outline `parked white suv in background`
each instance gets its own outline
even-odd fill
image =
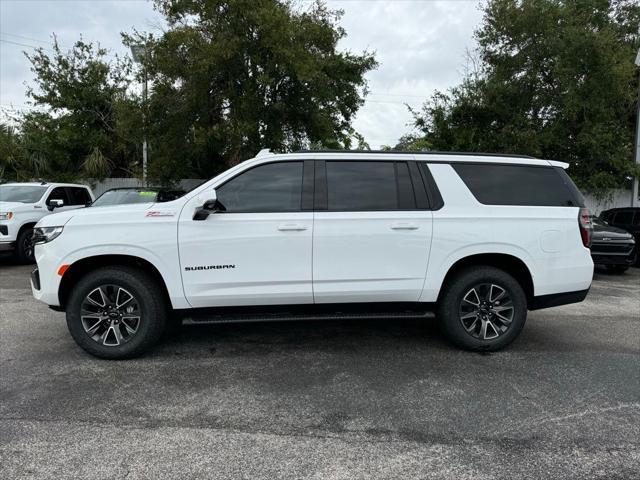
[[[263,320],[369,317],[422,317],[434,309],[445,334],[455,345],[474,350],[495,350],[510,344],[523,329],[528,310],[582,301],[588,293],[594,271],[589,249],[591,223],[581,195],[564,171],[565,163],[523,157],[492,155],[343,152],[304,152],[282,155],[263,153],[232,168],[175,201],[63,212],[44,218],[38,223],[36,253],[38,267],[31,276],[34,297],[66,313],[68,327],[75,341],[88,352],[104,358],[123,358],[140,354],[158,341],[169,322],[176,318],[196,322],[233,322]]]
[[[92,202],[94,198],[90,188],[84,185],[38,182],[36,183],[9,183],[0,185],[0,251],[12,251],[18,260],[25,263],[34,261],[32,238],[33,227],[42,218],[52,213],[81,208]]]

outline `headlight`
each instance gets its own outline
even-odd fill
[[[34,244],[40,244],[47,243],[55,239],[61,234],[63,230],[63,226],[59,226],[55,227],[38,227],[34,228],[33,233],[32,239]]]
[[[12,219],[13,215],[13,213],[11,212],[0,212],[0,220],[8,220]]]

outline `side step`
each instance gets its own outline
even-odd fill
[[[410,304],[411,308],[406,308],[407,304],[391,304],[392,308],[386,304],[367,304],[365,308],[359,308],[359,304],[335,306],[327,305],[321,305],[274,307],[256,307],[234,308],[225,307],[206,309],[178,310],[174,313],[186,325],[216,324],[258,322],[309,321],[327,320],[372,319],[421,319],[433,317],[432,311],[424,304]],[[417,310],[416,306],[422,307]]]

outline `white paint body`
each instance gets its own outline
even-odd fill
[[[502,157],[441,155],[353,154],[345,153],[307,153],[259,156],[234,167],[175,201],[159,204],[126,205],[59,213],[42,218],[38,226],[64,226],[64,232],[50,243],[35,246],[42,289],[33,291],[35,297],[52,306],[58,306],[59,267],[92,256],[114,254],[140,257],[155,266],[165,282],[173,308],[258,305],[369,302],[436,302],[447,271],[458,261],[474,254],[495,253],[512,255],[524,263],[531,274],[535,296],[586,290],[591,284],[593,268],[589,249],[583,246],[579,231],[577,207],[532,207],[484,205],[478,202],[450,164],[429,162],[468,162],[563,165],[552,161]],[[444,200],[444,207],[436,211],[341,212],[313,211],[285,213],[234,213],[212,214],[204,221],[193,220],[194,211],[215,195],[215,188],[248,168],[273,161],[325,159],[394,160],[426,161]],[[234,268],[185,270],[196,265],[230,265]]]
[[[0,213],[12,212],[12,218],[8,220],[0,220],[0,225],[7,226],[7,235],[0,234],[0,250],[8,249],[13,246],[22,227],[30,225],[34,225],[43,218],[52,214],[82,208],[84,205],[65,205],[58,207],[51,211],[47,208],[47,199],[54,189],[58,187],[73,187],[86,189],[92,201],[95,199],[91,189],[84,185],[57,183],[47,183],[45,186],[40,183],[14,183],[9,185],[42,186],[43,192],[42,196],[34,203],[7,202],[0,197]]]

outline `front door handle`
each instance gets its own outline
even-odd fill
[[[419,226],[415,224],[411,223],[396,223],[391,226],[391,229],[396,230],[415,230],[419,229]]]
[[[307,226],[300,224],[282,224],[278,226],[278,230],[281,231],[302,231],[307,230]]]

